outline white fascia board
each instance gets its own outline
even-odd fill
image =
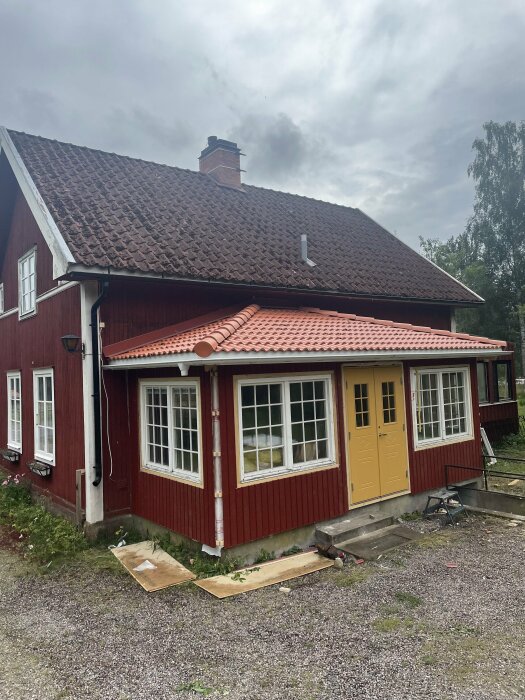
[[[67,272],[68,265],[75,262],[73,257],[63,237],[50,213],[33,180],[23,162],[6,128],[0,126],[0,150],[5,153],[16,179],[41,232],[53,256],[53,276],[55,280]]]
[[[174,367],[181,364],[190,366],[221,365],[266,364],[309,362],[369,362],[432,359],[443,359],[485,357],[511,355],[512,351],[507,351],[495,347],[490,349],[452,350],[390,351],[352,352],[270,352],[261,353],[255,352],[242,352],[216,353],[207,358],[200,357],[194,353],[184,353],[151,357],[116,360],[111,361],[104,365],[104,369],[130,369]]]

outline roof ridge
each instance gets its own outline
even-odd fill
[[[65,146],[71,147],[99,154],[112,156],[126,160],[143,163],[148,165],[152,165],[163,168],[166,168],[199,176],[205,175],[197,170],[193,170],[189,168],[181,168],[180,166],[163,163],[153,160],[149,160],[124,154],[84,145],[73,143],[69,141],[64,141],[57,139],[12,129],[6,128],[9,134],[15,134],[18,136],[23,136]]]
[[[325,310],[314,307],[300,307],[304,311],[323,315],[347,318],[361,322],[374,323],[374,324],[428,333],[467,340],[478,341],[498,346],[506,346],[508,342],[501,340],[496,340],[485,337],[450,331],[443,329],[436,329],[429,327],[400,322],[384,319],[379,319],[372,317],[360,316],[355,314],[336,311]]]
[[[221,344],[241,327],[258,312],[262,308],[257,304],[251,304],[230,318],[219,328],[195,344],[193,351],[201,357],[207,357],[218,350]]]

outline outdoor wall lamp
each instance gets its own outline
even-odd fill
[[[80,337],[72,334],[68,334],[61,337],[61,339],[64,349],[69,353],[81,352],[84,357],[85,354],[85,347],[84,343],[80,343]]]

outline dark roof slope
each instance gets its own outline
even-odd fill
[[[76,261],[83,265],[146,273],[157,273],[193,280],[209,280],[300,289],[310,289],[369,296],[396,297],[472,303],[479,299],[358,210],[295,195],[244,185],[242,192],[220,186],[207,176],[199,173],[90,149],[17,132],[8,132]],[[308,234],[308,256],[318,264],[312,268],[301,260],[300,237],[302,233]]]

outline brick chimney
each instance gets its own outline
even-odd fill
[[[215,180],[218,184],[237,189],[241,189],[241,177],[240,158],[241,152],[236,143],[229,140],[219,139],[215,136],[208,136],[208,144],[199,157],[199,168],[201,173],[207,174]]]

